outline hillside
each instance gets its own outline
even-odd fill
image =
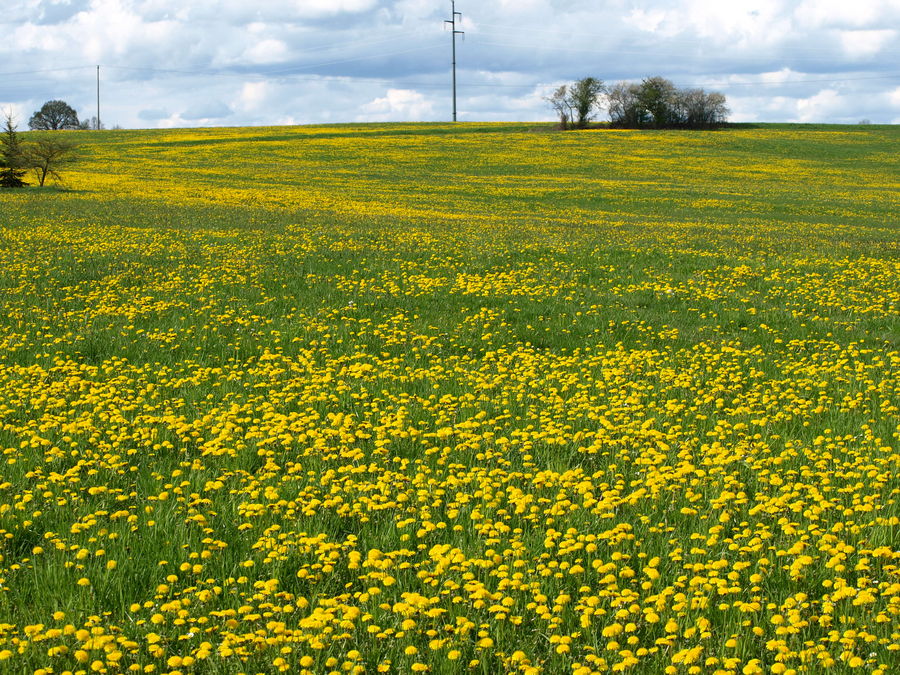
[[[543,126],[499,124],[393,125],[72,133],[83,148],[63,187],[0,192],[0,655],[9,672],[367,672],[680,673],[897,672],[900,668],[900,447],[899,127],[758,126],[710,132],[593,131],[560,133]]]

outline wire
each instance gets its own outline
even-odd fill
[[[68,71],[79,70],[97,67],[95,65],[91,66],[85,65],[83,66],[74,66],[70,67],[36,70],[27,71],[11,72],[0,73],[0,76],[6,77],[9,76],[29,75],[45,73]]]
[[[390,52],[357,57],[335,60],[313,64],[302,65],[281,70],[268,71],[272,74],[284,73],[289,74],[298,69],[302,70],[364,60],[383,58],[403,54],[436,49],[443,49],[443,45],[437,45],[435,44]]]
[[[348,63],[385,58],[418,52],[443,49],[443,45],[431,44],[383,53],[371,54],[267,70],[252,70],[253,66],[233,66],[229,68],[193,70],[109,65],[101,65],[104,69],[213,78],[270,78],[312,81],[362,81],[387,84],[399,87],[444,89],[448,83],[431,81],[427,82],[405,80],[401,77],[385,78],[345,75],[304,75],[301,71]],[[705,83],[682,85],[688,87],[715,86],[725,89],[749,86],[774,86],[848,82],[874,80],[888,80],[900,78],[900,73],[888,73],[883,75],[851,77],[833,77],[813,79],[755,80],[740,82],[720,82],[723,76],[710,75]],[[540,83],[502,84],[498,83],[471,82],[463,84],[463,88],[524,89],[538,90],[553,85]],[[93,69],[95,64],[57,68],[0,73],[4,77],[22,76]],[[347,46],[362,46],[397,41],[397,36],[339,45],[321,45],[305,50],[312,51],[339,50]],[[545,45],[546,49],[561,51],[610,55],[610,52],[569,47]],[[476,38],[474,46],[525,47],[519,43],[481,41]],[[627,53],[652,54],[643,50],[626,50],[616,49],[611,51],[617,54]],[[522,29],[537,33],[560,34],[556,30]],[[119,90],[129,87],[126,83],[117,85]],[[567,34],[598,37],[598,34]],[[238,68],[247,68],[241,73]]]
[[[133,67],[101,64],[104,68],[111,69],[193,75],[224,75],[245,76],[241,73],[233,73],[225,69],[201,69],[197,70]],[[438,45],[424,45],[419,47],[380,54],[375,54],[292,67],[276,71],[270,71],[265,74],[270,74],[282,72],[291,72],[297,69],[313,68],[368,59],[407,53],[418,50],[438,48]],[[363,46],[369,46],[391,42],[397,42],[398,35],[393,36],[341,43],[333,43],[326,45],[318,45],[306,48],[303,52],[317,52],[330,50],[339,51],[349,48],[357,48]],[[24,76],[47,73],[97,68],[95,64],[69,67],[21,71],[0,73],[2,77]]]
[[[472,35],[496,33],[515,36],[523,32],[562,36],[566,38],[576,37],[599,38],[607,39],[611,37],[616,37],[620,35],[609,32],[605,33],[585,33],[520,27],[522,28],[514,28],[504,25],[485,23],[479,23],[470,31]],[[681,40],[668,37],[664,41],[667,43],[682,44],[696,47],[696,40],[685,39]],[[824,47],[820,48],[806,48],[802,52],[832,53],[833,49]],[[482,26],[497,29],[493,31],[481,31],[477,29]],[[881,51],[880,54],[895,54],[900,53],[896,50]],[[621,54],[621,49],[616,51]]]
[[[297,80],[311,81],[334,80],[343,81],[364,80],[368,82],[393,83],[401,86],[423,88],[443,88],[447,86],[444,82],[407,81],[402,78],[383,78],[347,75],[304,75],[296,72],[297,70],[381,57],[428,50],[436,47],[422,47],[383,54],[294,67],[287,69],[269,71],[240,73],[203,70],[183,70],[111,65],[100,65],[104,68],[125,71],[227,78],[245,78],[249,77],[266,78],[277,75]],[[716,82],[721,76],[710,75],[707,82],[680,85],[688,87],[717,86],[724,88],[747,86],[778,86],[792,84],[808,84],[900,79],[900,73],[889,73],[884,75],[852,77],[834,77],[811,79],[792,79],[776,81],[768,80],[755,80],[740,82]],[[465,88],[535,89],[551,85],[537,82],[530,82],[517,84],[483,83],[468,82],[464,84]],[[29,71],[15,74],[30,74],[87,69],[93,70],[97,66],[76,66],[66,68]]]
[[[621,54],[631,54],[662,58],[673,58],[682,57],[685,55],[674,52],[656,52],[640,49],[624,49],[616,48],[605,50],[588,49],[575,47],[559,46],[544,44],[541,49],[574,53],[596,54],[611,57]],[[489,41],[479,41],[474,44],[482,45],[526,49],[533,51],[532,47],[520,43]],[[834,60],[824,57],[807,57],[785,56],[783,60],[800,61],[830,61]],[[759,62],[771,61],[773,59],[763,56],[751,58],[742,58],[743,63],[749,60]]]
[[[729,82],[718,85],[723,87],[742,86],[756,86],[760,85],[777,86],[788,84],[822,83],[831,82],[846,82],[872,80],[893,79],[900,79],[900,72],[881,76],[871,76],[844,78],[832,78],[774,81],[766,80],[742,82]],[[704,86],[701,84],[695,85],[684,85],[687,86]],[[715,75],[710,77],[715,80]]]
[[[196,70],[192,71],[171,69],[162,69],[142,67],[133,67],[112,65],[102,66],[108,69],[189,75],[196,76],[231,77],[239,78],[254,77],[270,77],[280,75],[289,75],[297,71],[365,60],[383,58],[409,53],[438,49],[439,45],[424,46],[390,52],[348,58],[310,64],[306,64],[257,72],[250,71],[244,72],[235,72],[231,70]]]
[[[385,78],[361,76],[326,75],[316,75],[294,74],[285,76],[281,79],[290,79],[294,81],[306,81],[313,82],[322,81],[357,82],[362,81],[373,83],[395,84],[400,87],[433,88],[442,89],[447,88],[447,83],[434,81],[412,81],[401,78]],[[532,89],[545,86],[551,86],[540,83],[527,82],[518,84],[482,83],[466,83],[465,88],[477,88]],[[117,91],[121,91],[124,87],[133,86],[146,86],[138,82],[127,82],[116,86]],[[120,67],[127,70],[145,70],[165,73],[173,71],[144,68],[134,68]],[[258,73],[250,75],[256,77],[265,77],[266,73]],[[197,73],[189,72],[188,74],[195,75],[204,73]],[[174,71],[180,73],[185,73],[188,71]],[[232,77],[229,75],[222,75],[222,77]]]

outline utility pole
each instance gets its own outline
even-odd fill
[[[462,13],[455,11],[455,0],[451,0],[451,4],[452,12],[450,20],[445,20],[445,25],[450,23],[452,42],[452,77],[453,99],[453,121],[457,122],[457,104],[456,81],[456,35],[464,35],[464,32],[456,29],[457,19],[461,19]]]
[[[97,121],[96,125],[98,131],[101,127],[100,114],[100,65],[97,65],[97,117]]]

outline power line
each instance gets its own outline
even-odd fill
[[[83,66],[76,66],[60,68],[45,69],[25,71],[11,72],[0,73],[0,76],[8,77],[15,76],[20,76],[46,73],[59,72],[78,70],[82,70],[95,67],[93,66],[85,65]]]
[[[606,50],[601,50],[559,45],[543,44],[540,49],[572,53],[601,55],[609,57],[625,54],[659,58],[683,58],[684,54],[674,52],[661,52],[644,49],[633,49],[617,48]],[[480,45],[534,50],[532,46],[521,43],[487,40],[478,40],[473,44]],[[804,61],[823,61],[827,62],[834,61],[833,58],[810,56],[799,56],[778,54],[778,58],[783,60]],[[754,57],[740,57],[741,62],[753,61],[758,62],[770,61],[774,58],[762,55]]]
[[[900,79],[900,72],[874,76],[844,77],[833,77],[810,79],[766,80],[754,80],[742,82],[725,82],[720,85],[724,87],[739,86],[754,86],[758,85],[775,86],[786,84],[828,83],[894,79]],[[361,76],[292,74],[284,71],[276,71],[276,74],[286,75],[292,79],[309,81],[332,80],[346,81],[351,80],[364,80],[368,82],[394,83],[423,88],[438,88],[446,86],[435,82],[406,81],[401,78],[382,78]],[[104,66],[108,68],[165,73],[175,73],[195,76],[199,75],[225,77],[269,77],[272,73],[265,72],[240,74],[215,73],[200,71],[177,71],[162,69],[121,67],[117,66]],[[517,84],[487,83],[475,83],[467,82],[466,87],[489,88],[502,88],[517,89],[550,86],[540,82],[528,82]],[[683,84],[680,86],[709,86],[709,82],[692,84]],[[707,79],[714,80],[721,76],[709,75]]]
[[[778,81],[764,80],[741,82],[727,82],[719,86],[727,87],[740,86],[756,86],[760,85],[775,86],[786,84],[828,83],[862,81],[869,80],[900,79],[900,73],[895,73],[881,76],[871,76],[840,78],[805,79],[801,80],[782,80]],[[703,84],[695,85],[682,85],[685,86],[703,86]],[[710,77],[715,80],[715,75]]]
[[[553,30],[524,27],[511,27],[504,25],[479,22],[475,27],[478,35],[496,33],[517,36],[524,32],[531,33],[562,36],[566,38],[581,37],[596,39],[608,39],[622,34],[613,32],[593,33],[575,32],[560,30]],[[679,39],[667,37],[663,39],[666,44],[684,45],[693,47],[697,46],[697,41],[693,39]],[[816,48],[804,46],[802,53],[812,53],[816,52],[823,53],[834,52],[833,48],[825,47]],[[880,51],[879,54],[895,54],[900,53],[896,50]],[[490,31],[481,31],[481,27],[493,28],[498,30]],[[617,49],[615,53],[623,53],[623,50]]]
[[[235,65],[227,68],[194,70],[108,65],[102,66],[112,70],[222,79],[270,78],[312,81],[377,82],[418,89],[441,88],[445,86],[436,82],[405,80],[401,77],[387,78],[346,75],[305,75],[302,71],[335,65],[389,57],[436,49],[441,45],[430,44],[392,51],[264,70],[258,65]],[[755,80],[733,82],[721,80],[736,75],[709,75],[705,83],[682,85],[688,87],[714,86],[726,89],[751,86],[776,87],[790,85],[886,80],[900,79],[900,73],[885,74],[848,77],[822,77],[813,79]],[[76,71],[96,68],[97,125],[100,125],[100,66],[79,65],[75,66],[0,73],[0,77],[31,76],[45,74]],[[465,34],[456,28],[463,14],[455,10],[455,0],[451,0],[451,19],[443,22],[451,27],[452,53],[453,120],[457,122],[457,83],[456,36]],[[502,84],[498,83],[467,83],[466,87],[500,89],[531,89],[536,91],[552,85],[541,83]],[[568,52],[603,54],[609,55],[611,51],[602,51],[560,46],[544,45],[546,49]],[[476,46],[514,47],[519,48],[525,46],[519,43],[476,40]],[[396,41],[396,36],[351,43],[355,47]],[[625,50],[615,49],[614,54],[634,53],[660,57],[662,54],[641,50]],[[340,45],[311,46],[307,51],[339,50]],[[521,29],[536,33],[557,34],[555,30]],[[502,34],[507,31],[501,29],[495,32]],[[124,84],[126,90],[130,85]]]
[[[213,77],[241,78],[252,77],[269,77],[281,75],[291,75],[298,71],[366,60],[382,58],[417,52],[437,49],[438,45],[428,45],[424,46],[388,52],[347,58],[309,64],[300,64],[285,68],[280,68],[257,72],[250,71],[238,72],[231,70],[191,70],[161,69],[145,67],[133,67],[109,65],[104,67],[120,70],[137,71]]]
[[[438,45],[429,44],[415,47],[383,53],[370,54],[315,63],[294,66],[277,70],[268,71],[267,74],[286,72],[291,72],[298,69],[305,69],[397,55],[423,50],[436,49]],[[228,75],[236,77],[241,77],[247,74],[224,68],[212,69],[192,69],[133,67],[104,64],[104,67],[120,70],[142,71],[177,74],[217,76]],[[339,51],[344,48],[374,45],[389,42],[396,42],[396,36],[352,42],[340,44],[321,45],[305,49],[305,52],[330,50]],[[68,67],[19,71],[0,73],[2,77],[25,76],[38,74],[90,69],[95,69],[94,64]]]
[[[405,86],[428,88],[438,88],[446,86],[435,82],[406,81],[401,77],[389,78],[343,75],[306,75],[294,72],[298,69],[316,67],[320,64],[278,70],[240,73],[206,70],[182,70],[124,66],[103,64],[103,68],[127,71],[225,78],[269,77],[275,75],[287,76],[291,79],[308,81],[335,80],[341,81],[362,80],[370,82],[395,83]],[[812,79],[766,80],[755,80],[740,82],[725,82],[720,85],[724,87],[765,85],[766,86],[777,86],[788,84],[829,83],[875,80],[887,80],[900,78],[900,72],[871,76],[845,77],[838,76]],[[467,82],[466,87],[489,88],[503,88],[516,89],[546,86],[539,82],[528,82],[517,84],[487,83],[473,83]],[[86,65],[59,69],[24,71],[13,73],[19,75],[29,75],[50,72],[95,69],[99,67]],[[386,54],[392,55],[425,49],[424,47]],[[708,86],[708,83],[686,84],[681,86]],[[710,75],[708,79],[714,80],[720,76]],[[10,75],[9,73],[0,73],[0,77]]]
[[[446,87],[446,83],[431,81],[406,80],[402,77],[392,78],[386,78],[363,76],[319,75],[294,74],[284,76],[280,79],[309,82],[332,81],[343,83],[365,82],[370,83],[395,84],[399,87],[408,87],[442,89]],[[465,87],[480,88],[520,89],[546,86],[542,83],[529,82],[517,84],[483,83],[471,83],[467,82]],[[138,82],[124,81],[122,86],[144,86]],[[251,76],[261,78],[265,77],[265,73],[259,73]],[[230,75],[221,77],[231,79]]]

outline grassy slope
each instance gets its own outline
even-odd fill
[[[621,282],[664,280],[681,285],[717,267],[747,264],[762,298],[777,279],[766,280],[769,270],[789,265],[795,278],[809,268],[821,273],[820,286],[836,285],[849,266],[896,259],[897,172],[893,160],[898,131],[890,127],[783,127],[715,132],[621,132],[549,133],[538,127],[499,125],[377,125],[171,132],[119,132],[90,136],[80,171],[70,173],[71,191],[48,196],[35,190],[5,201],[13,222],[56,223],[67,220],[107,226],[173,228],[201,235],[216,228],[235,236],[248,229],[276,237],[287,227],[302,227],[327,237],[330,230],[351,242],[337,261],[328,260],[323,269],[352,271],[362,258],[380,270],[394,266],[393,256],[369,254],[403,242],[407,229],[434,238],[433,250],[416,245],[400,254],[427,271],[431,254],[450,254],[450,264],[476,273],[491,269],[513,249],[518,257],[507,264],[538,264],[547,254],[587,275],[580,293],[604,275],[603,266],[628,267]],[[882,310],[852,321],[855,335],[869,330],[888,340],[895,332],[885,310],[893,300],[878,277],[872,289],[862,289]],[[654,319],[690,326],[698,324],[691,307],[638,302],[647,307],[627,307],[625,317],[652,315]],[[793,317],[774,295],[755,311],[771,312],[774,324],[788,323],[794,335],[815,308]],[[712,322],[695,328],[716,331],[729,329]],[[437,308],[454,298],[440,297]],[[828,333],[827,321],[817,328]]]
[[[6,638],[60,609],[79,627],[89,613],[110,612],[100,623],[139,637],[152,627],[176,645],[177,625],[145,623],[163,600],[193,594],[197,584],[184,579],[159,592],[167,568],[211,548],[188,521],[200,508],[214,538],[229,543],[208,562],[209,578],[232,588],[235,607],[254,593],[235,581],[254,559],[250,582],[275,578],[314,604],[346,583],[358,595],[340,602],[379,612],[360,598],[358,575],[340,563],[332,581],[296,582],[297,559],[265,563],[252,548],[267,526],[360,541],[356,548],[400,551],[422,539],[412,569],[425,569],[430,546],[445,541],[460,547],[489,589],[498,589],[491,550],[506,548],[538,585],[514,605],[526,629],[511,629],[466,600],[446,606],[483,621],[506,655],[519,648],[554,673],[585,657],[611,619],[596,621],[568,658],[544,639],[580,626],[560,609],[558,622],[525,605],[528,598],[565,591],[578,599],[582,581],[542,576],[549,562],[572,561],[564,552],[545,557],[544,537],[549,530],[599,534],[622,522],[638,534],[608,543],[596,556],[644,551],[665,558],[663,582],[682,592],[686,564],[731,556],[724,537],[775,530],[772,547],[747,554],[752,564],[805,540],[814,544],[816,573],[794,579],[776,563],[765,587],[742,580],[738,600],[781,603],[802,590],[822,613],[822,580],[860,576],[823,571],[833,542],[821,536],[839,523],[856,554],[896,540],[897,484],[898,189],[896,128],[767,126],[704,133],[605,131],[558,133],[525,125],[461,124],[83,133],[84,157],[68,174],[68,188],[2,193],[0,443],[16,461],[2,471],[9,506],[0,524],[8,533],[0,617],[13,625]],[[109,524],[119,537],[102,545],[121,565],[108,575],[65,552],[31,554],[50,531],[65,549],[100,547],[71,523],[115,507],[139,516],[133,528]],[[516,535],[471,525],[447,537],[466,502],[430,503],[415,485],[415,474],[472,495],[486,521],[520,529]],[[243,511],[268,485],[320,505],[303,517],[273,508],[260,517]],[[868,622],[866,606],[837,612],[883,639],[866,665],[897,664],[888,628]],[[740,613],[708,611],[716,635],[706,654],[727,655],[724,638],[750,632]],[[170,498],[177,471],[191,470],[186,495],[220,478],[232,494],[210,491],[208,509]],[[533,521],[490,491],[515,489],[545,500]],[[563,514],[551,510],[560,499],[580,500],[585,476],[604,505]],[[350,643],[406,664],[402,639],[374,648],[363,630]],[[320,483],[321,472],[369,465],[357,484]],[[647,656],[649,672],[694,642],[687,636]],[[761,639],[740,640],[739,662],[772,658]],[[460,640],[462,651],[493,671],[505,658]],[[391,497],[375,520],[365,497],[369,478]],[[793,638],[792,654],[828,635],[824,624]],[[653,646],[661,627],[639,621],[642,644]],[[768,470],[779,463],[796,488],[786,492]],[[768,610],[753,618],[768,640],[774,628]],[[384,592],[429,591],[412,578]],[[53,479],[83,462],[83,482]],[[698,614],[667,607],[680,623],[696,621]],[[356,511],[320,503],[336,493]],[[638,491],[655,476],[664,488],[650,495]],[[120,490],[121,501],[89,490],[98,486]],[[294,482],[282,482],[287,464],[301,468]],[[41,515],[16,507],[27,493]],[[218,434],[229,455],[203,445]],[[413,517],[411,543],[396,524]],[[47,658],[27,652],[20,663],[43,664]],[[223,656],[216,666],[229,673],[240,667]],[[450,529],[415,534],[433,520]],[[435,656],[424,659],[436,669],[455,667]],[[465,566],[442,577],[464,583]],[[809,514],[810,505],[831,499],[823,513]],[[88,590],[73,583],[84,574],[94,583]],[[694,533],[707,543],[691,556]]]

